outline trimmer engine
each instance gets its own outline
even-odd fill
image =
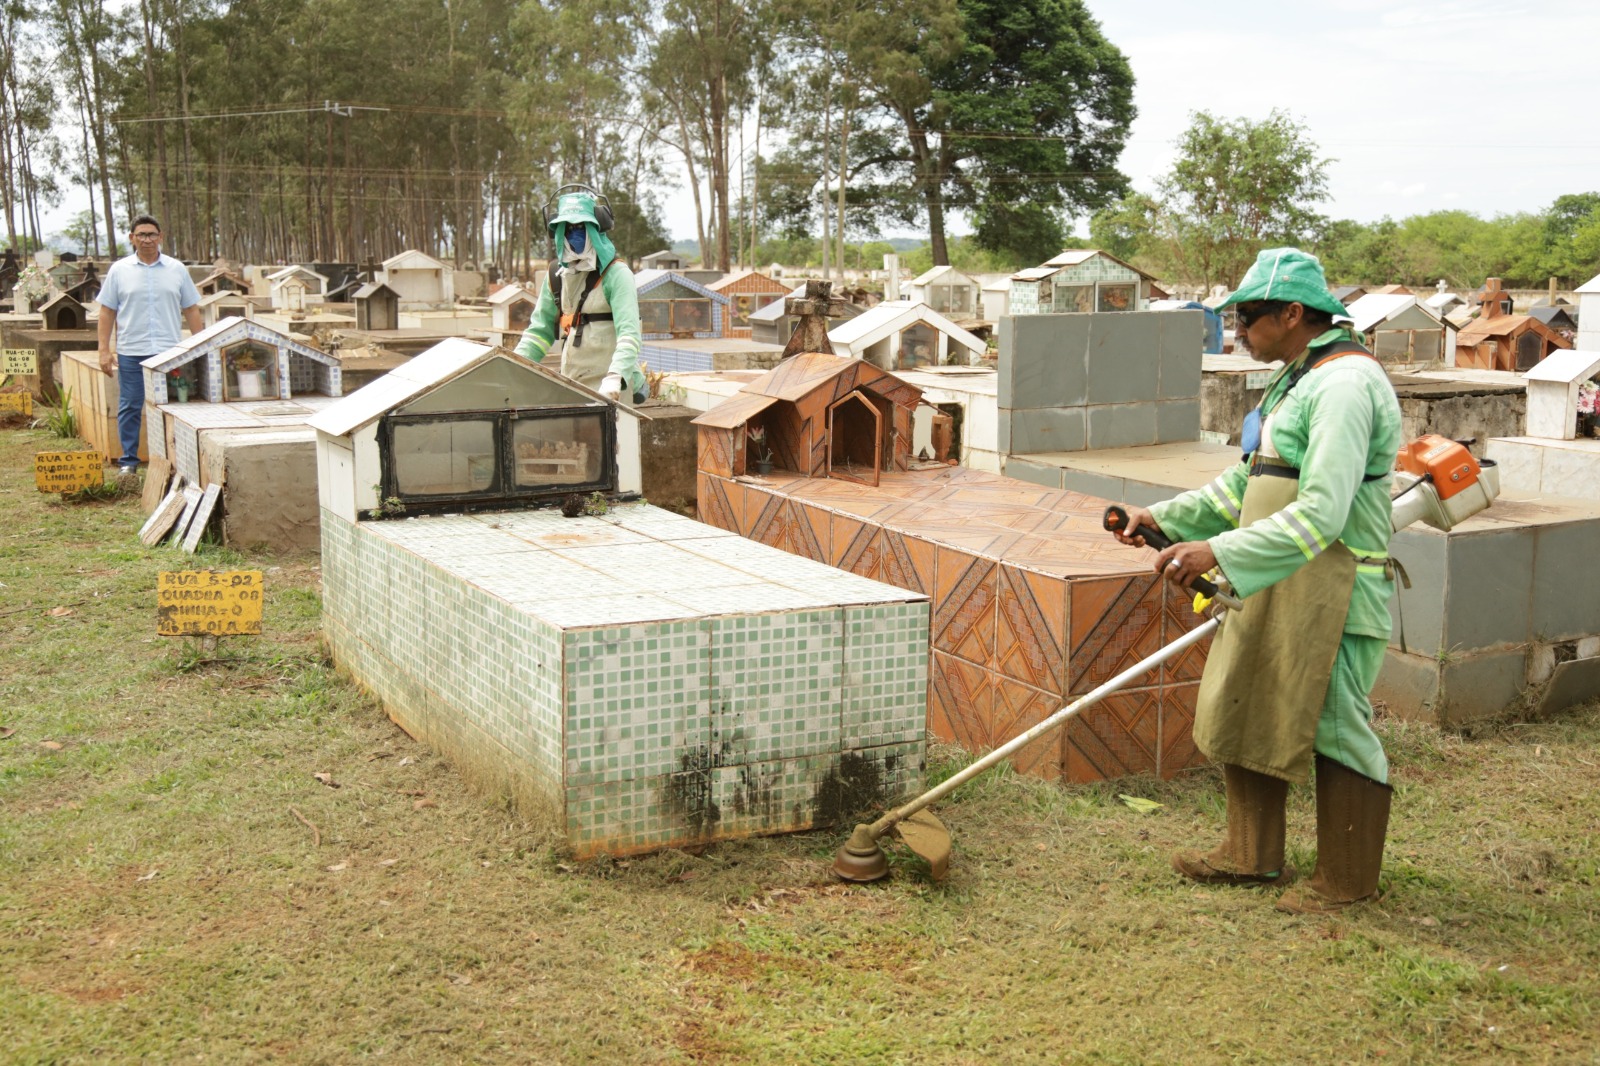
[[[1394,480],[1392,529],[1399,530],[1419,521],[1446,532],[1468,518],[1488,508],[1499,493],[1498,469],[1492,460],[1478,460],[1460,443],[1438,435],[1426,434],[1404,446],[1398,453]]]

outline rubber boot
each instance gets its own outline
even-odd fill
[[[1276,908],[1290,913],[1323,914],[1338,912],[1357,902],[1380,899],[1379,878],[1393,791],[1392,787],[1373,780],[1320,754],[1316,755],[1316,783],[1318,855],[1312,878],[1282,895]]]
[[[1223,764],[1226,793],[1227,831],[1224,841],[1209,853],[1192,850],[1178,851],[1172,857],[1173,868],[1184,876],[1201,883],[1239,885],[1282,884],[1293,877],[1293,870],[1284,865],[1285,813],[1288,781],[1235,765]]]

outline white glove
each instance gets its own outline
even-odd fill
[[[623,389],[623,383],[619,374],[607,374],[602,380],[597,391],[605,398],[614,402],[619,400]]]

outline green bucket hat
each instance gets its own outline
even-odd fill
[[[1294,302],[1335,315],[1346,315],[1347,309],[1329,292],[1322,266],[1315,256],[1295,248],[1279,248],[1262,250],[1236,290],[1228,296],[1216,311],[1240,303],[1269,300]]]
[[[561,194],[557,200],[555,215],[549,219],[549,225],[552,229],[559,223],[588,223],[598,226],[598,220],[595,213],[596,199],[592,194],[585,192],[569,192]]]

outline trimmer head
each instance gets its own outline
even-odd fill
[[[949,833],[938,818],[926,810],[919,810],[892,827],[902,841],[917,855],[928,862],[933,881],[942,881],[947,874],[951,845]],[[889,874],[887,858],[871,825],[858,824],[847,842],[838,851],[831,870],[843,880],[866,883],[882,879]]]
[[[836,876],[843,880],[858,882],[871,882],[887,877],[888,871],[887,857],[867,824],[858,824],[847,842],[838,849],[832,869]]]

